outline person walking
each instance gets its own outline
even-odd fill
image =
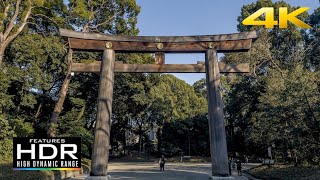
[[[231,166],[231,164],[232,162],[230,157],[228,162],[229,168],[229,175],[232,175]]]
[[[164,171],[165,161],[164,155],[163,154],[159,161],[160,169],[160,171]]]
[[[241,162],[239,159],[237,162],[237,167],[238,175],[241,176],[242,176],[242,167]]]
[[[231,166],[234,171],[236,168],[236,161],[233,157],[231,160]]]
[[[248,156],[244,156],[245,160],[245,164],[249,163],[248,162]]]

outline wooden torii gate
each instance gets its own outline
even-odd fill
[[[82,51],[103,51],[102,61],[87,64],[81,63],[71,63],[71,72],[100,72],[100,80],[98,100],[98,109],[94,135],[94,142],[90,176],[86,179],[108,179],[107,172],[110,138],[110,127],[112,108],[114,77],[114,72],[135,73],[141,72],[150,73],[206,73],[207,92],[210,145],[211,158],[212,162],[212,175],[211,179],[232,179],[229,177],[227,147],[223,112],[223,104],[220,93],[220,73],[249,73],[249,64],[228,65],[218,61],[217,52],[241,52],[248,51],[251,47],[252,41],[258,37],[258,32],[255,31],[232,34],[195,36],[126,36],[108,35],[93,33],[82,33],[64,29],[60,29],[60,35],[68,38],[70,51],[71,53],[75,50]],[[124,64],[121,62],[115,62],[115,55],[117,52],[126,53],[155,53],[155,64]],[[205,62],[199,62],[196,64],[165,64],[165,53],[205,53]]]

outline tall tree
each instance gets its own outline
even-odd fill
[[[306,44],[309,51],[307,51],[307,56],[308,56],[306,64],[308,64],[306,66],[313,69],[317,71],[320,71],[320,26],[320,8],[318,8],[310,15],[309,19],[309,23],[312,27],[313,28],[309,31],[310,33],[306,35]]]
[[[268,145],[275,144],[276,150],[280,151],[283,157],[286,158],[286,153],[291,150],[297,159],[301,163],[303,159],[315,164],[319,163],[318,158],[319,160],[320,152],[316,149],[319,149],[319,135],[320,125],[319,102],[320,104],[319,93],[317,90],[318,79],[316,73],[304,68],[302,63],[296,63],[289,69],[280,72],[277,70],[270,70],[269,76],[266,79],[266,91],[259,99],[259,105],[257,110],[252,117],[253,126],[249,136],[255,143]]]
[[[267,30],[269,34],[271,45],[271,50],[276,60],[280,61],[276,63],[280,66],[287,66],[291,64],[291,59],[287,58],[290,54],[294,52],[296,46],[302,45],[301,43],[303,40],[303,34],[300,28],[292,23],[288,23],[288,28],[284,29],[280,29],[276,26],[272,29]],[[279,13],[278,9],[281,7],[287,7],[289,13],[299,8],[298,7],[292,6],[288,3],[284,1],[278,1],[274,2],[271,0],[257,0],[257,1],[247,5],[243,6],[241,10],[241,14],[238,18],[238,30],[242,32],[245,31],[256,30],[260,30],[265,28],[262,26],[246,26],[242,24],[242,21],[251,14],[252,14],[261,8],[266,7],[273,7],[275,10],[275,19],[279,19]],[[306,21],[308,17],[308,13],[304,12],[297,17],[302,21]],[[256,20],[264,20],[263,16],[261,16]]]
[[[172,75],[168,74],[162,74],[159,81],[151,90],[149,97],[153,99],[153,103],[151,107],[151,112],[154,119],[158,125],[158,131],[157,129],[158,137],[158,152],[161,153],[163,148],[162,143],[162,129],[165,123],[188,119],[200,114],[207,113],[206,98],[197,96],[192,86],[191,86],[182,80],[178,79]]]
[[[137,16],[140,11],[140,7],[136,4],[135,0],[129,0],[125,1],[115,0],[110,1],[100,0],[89,1],[81,0],[69,0],[68,3],[69,13],[66,18],[66,20],[71,29],[73,27],[77,30],[84,32],[96,32],[103,33],[116,34],[137,35],[138,31],[136,27],[137,20]],[[67,94],[67,90],[70,82],[71,76],[71,57],[72,52],[73,51],[69,50],[69,54],[68,69],[65,78],[61,87],[59,96],[53,112],[51,116],[50,123],[48,131],[48,136],[55,136],[55,124],[58,122],[58,118],[63,108],[63,105]],[[97,60],[98,56],[95,56],[96,61]]]
[[[37,102],[36,98],[40,97],[40,103],[37,103],[37,107],[33,117],[35,121],[41,117],[42,109],[45,104],[46,100],[50,99],[56,92],[59,87],[63,73],[66,68],[66,64],[63,60],[66,53],[60,38],[55,36],[51,36],[45,37],[38,34],[25,34],[16,39],[9,48],[8,55],[11,60],[6,63],[10,64],[16,70],[11,73],[16,78],[12,78],[13,84],[12,82],[11,88],[17,90],[10,92],[15,94],[14,100],[19,103],[15,103],[17,110],[19,110],[21,106],[33,106],[32,102]]]
[[[0,65],[3,63],[5,50],[8,46],[23,30],[27,25],[33,23],[34,19],[45,18],[52,18],[46,15],[48,11],[61,10],[60,8],[64,5],[62,0],[57,1],[47,0],[49,1],[39,0],[8,0],[0,2],[0,14],[1,12],[0,19]],[[60,16],[60,14],[51,13],[49,14],[54,15],[53,19]]]
[[[258,108],[261,103],[260,97],[266,95],[266,84],[271,71],[278,71],[279,79],[282,79],[281,74],[285,74],[288,69],[294,69],[295,65],[307,60],[303,57],[296,58],[297,53],[304,54],[307,50],[303,48],[305,44],[303,31],[292,23],[287,29],[280,29],[276,27],[275,28],[266,30],[260,26],[244,26],[241,21],[251,14],[263,7],[275,7],[275,20],[279,17],[277,9],[280,7],[288,7],[289,12],[298,9],[283,1],[274,2],[270,0],[259,0],[252,3],[244,6],[241,10],[241,14],[238,18],[238,31],[260,30],[260,37],[254,42],[251,50],[247,53],[227,54],[222,60],[229,63],[242,62],[250,62],[251,66],[251,74],[246,76],[245,78],[236,78],[229,94],[227,97],[226,108],[226,115],[229,132],[233,137],[231,142],[238,142],[232,144],[237,146],[235,149],[247,150],[243,147],[255,145],[271,146],[265,141],[260,141],[266,143],[259,143],[253,142],[249,135],[255,125],[255,114],[260,112]],[[306,21],[309,14],[305,13],[299,16],[299,19]],[[264,20],[263,15],[256,20]],[[264,123],[271,125],[267,120]],[[271,99],[266,99],[266,101],[271,101]],[[261,147],[256,147],[256,149],[261,149]],[[259,152],[250,152],[253,153],[261,153]]]

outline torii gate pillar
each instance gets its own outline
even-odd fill
[[[218,63],[217,51],[215,49],[211,49],[206,51],[205,57],[206,77],[207,88],[208,108],[209,131],[210,143],[210,148],[212,168],[212,174],[213,176],[209,179],[230,179],[229,174],[227,147],[226,139],[224,118],[223,109],[223,104],[220,92],[220,75]]]
[[[93,150],[91,158],[92,159],[91,164],[91,168],[90,177],[87,178],[87,180],[100,180],[111,179],[107,175],[107,169],[109,156],[110,138],[110,131],[112,111],[113,88],[114,84],[114,71],[115,51],[111,49],[103,50],[103,54],[100,71],[100,79],[99,88],[98,103],[97,118],[95,127],[94,138],[94,143]]]

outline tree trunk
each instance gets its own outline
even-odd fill
[[[124,134],[123,138],[124,136],[123,141],[123,149],[124,153],[123,151],[125,157],[126,155],[126,130],[124,130]]]
[[[160,126],[157,131],[157,132],[158,148],[157,146],[158,150],[158,154],[161,155],[162,155],[161,149],[162,145],[162,126]]]
[[[63,108],[64,101],[66,97],[68,86],[70,82],[71,78],[71,72],[72,54],[72,49],[69,49],[68,56],[68,71],[66,76],[63,82],[63,84],[61,88],[58,100],[56,104],[53,112],[51,116],[50,122],[47,134],[48,134],[49,137],[55,137],[56,131],[56,127],[58,122],[58,118]]]
[[[46,94],[45,92],[42,98],[41,102],[38,107],[37,110],[37,111],[35,115],[35,121],[34,119],[33,123],[40,117],[42,110],[44,104],[46,100]]]
[[[141,141],[142,135],[142,128],[139,124],[139,152],[138,156],[140,157],[142,149],[142,139]]]

